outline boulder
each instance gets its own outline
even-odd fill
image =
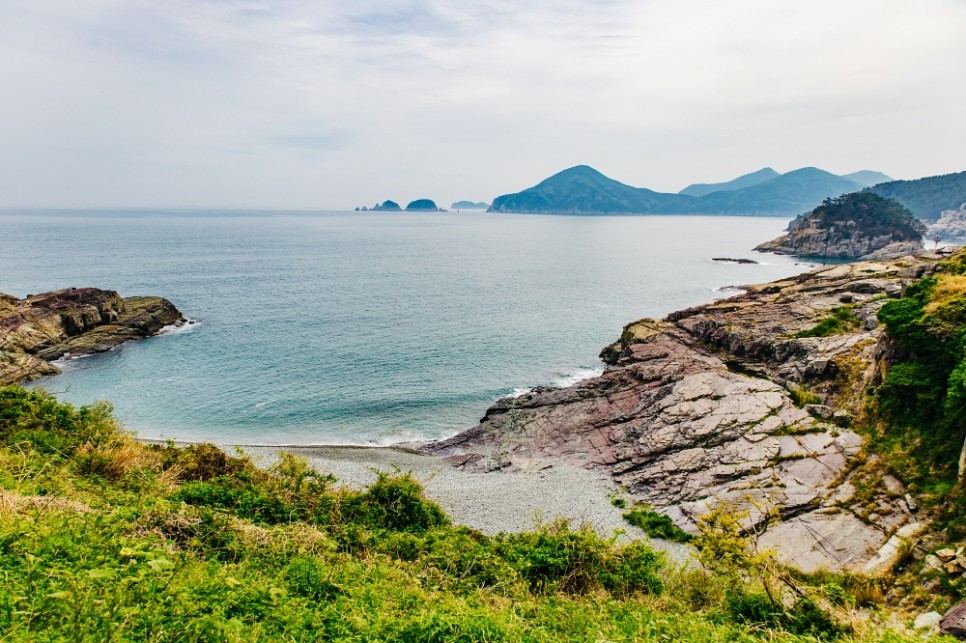
[[[940,633],[947,635],[952,636],[961,640],[966,640],[966,602],[958,604],[950,609],[942,618],[940,622]]]

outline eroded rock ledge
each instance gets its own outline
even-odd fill
[[[765,531],[758,541],[806,571],[828,569],[877,572],[895,560],[894,540],[916,534],[915,503],[906,501],[902,483],[890,477],[873,498],[858,499],[851,481],[852,466],[865,441],[848,423],[860,409],[867,386],[876,383],[888,361],[888,340],[877,327],[876,312],[888,298],[900,296],[905,286],[933,270],[940,255],[928,254],[891,261],[833,265],[778,282],[747,287],[741,296],[673,313],[663,320],[644,319],[626,326],[620,340],[601,354],[610,365],[601,376],[564,389],[541,388],[521,397],[500,399],[486,413],[479,425],[450,439],[425,446],[423,450],[443,456],[455,466],[478,470],[529,468],[547,460],[561,460],[607,474],[634,499],[650,503],[684,529],[695,533],[697,517],[725,501],[749,512],[748,525]],[[842,328],[829,336],[806,336],[824,320],[835,315],[847,319]],[[782,520],[768,524],[764,514],[777,511]]]
[[[135,297],[121,298],[117,292],[90,288],[70,288],[26,297],[22,299],[0,293],[0,385],[31,380],[61,372],[52,361],[65,356],[75,357],[108,350],[124,342],[153,335],[165,326],[185,322],[184,317],[170,301],[159,297]]]

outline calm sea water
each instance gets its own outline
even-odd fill
[[[7,212],[0,213],[0,291],[20,296],[70,286],[97,286],[129,295],[165,295],[198,324],[184,331],[126,345],[109,353],[66,362],[63,373],[40,384],[77,405],[107,398],[126,425],[146,437],[266,444],[344,443],[379,444],[446,436],[474,425],[494,399],[531,386],[563,383],[601,371],[597,352],[618,337],[624,323],[712,300],[723,287],[778,279],[804,270],[793,259],[751,254],[750,247],[778,235],[787,223],[785,219],[741,217],[576,217],[450,213],[446,214],[138,211],[124,212]],[[758,258],[762,265],[723,264],[710,261],[717,256]]]

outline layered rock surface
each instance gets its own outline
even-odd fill
[[[117,292],[90,288],[71,288],[30,296],[22,300],[6,294],[0,294],[0,385],[30,380],[58,373],[59,369],[52,361],[66,356],[75,357],[108,350],[124,342],[155,334],[165,326],[185,322],[184,317],[170,301],[159,297],[137,297],[121,298]]]
[[[601,354],[610,365],[601,376],[563,389],[541,388],[519,397],[502,399],[491,407],[478,426],[447,440],[424,446],[425,450],[442,456],[456,466],[476,470],[529,469],[560,460],[607,474],[634,499],[651,504],[685,530],[697,532],[697,519],[720,502],[748,512],[746,527],[760,531],[759,544],[774,547],[783,558],[808,571],[824,568],[877,572],[891,565],[901,548],[888,543],[917,532],[913,503],[906,502],[901,481],[889,478],[876,493],[857,498],[851,470],[864,440],[848,423],[859,408],[867,387],[878,379],[887,361],[888,345],[877,324],[876,313],[887,298],[899,296],[905,286],[933,269],[939,254],[896,261],[837,265],[774,283],[747,287],[744,295],[670,314],[665,320],[641,320],[628,325],[619,340]],[[839,334],[808,336],[835,309],[852,317]]]

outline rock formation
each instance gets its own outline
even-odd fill
[[[946,210],[942,212],[938,221],[928,226],[926,236],[928,240],[954,241],[958,242],[966,239],[966,202],[955,210]]]
[[[697,532],[697,518],[722,502],[748,512],[745,525],[761,532],[759,541],[808,572],[822,568],[878,573],[889,567],[921,529],[901,481],[886,475],[876,493],[859,498],[852,482],[854,460],[865,440],[848,423],[861,406],[868,384],[876,382],[888,351],[875,315],[887,298],[900,296],[905,286],[934,268],[938,253],[900,261],[836,265],[773,283],[748,287],[737,297],[673,313],[663,320],[644,319],[626,326],[619,341],[603,350],[602,357],[610,365],[601,376],[561,389],[542,387],[520,397],[501,399],[488,410],[479,425],[450,439],[423,446],[459,467],[479,470],[528,469],[556,459],[607,474],[636,501],[647,502],[688,532]],[[821,331],[827,318],[847,318],[833,335]]]
[[[108,350],[124,342],[157,333],[162,327],[184,321],[183,316],[170,301],[157,297],[131,297],[122,299],[116,292],[89,288],[72,288],[29,296],[24,300],[0,293],[0,385],[35,379],[61,372],[51,361],[66,356],[74,357]]]
[[[845,194],[837,199],[830,199],[807,215],[792,222],[788,234],[755,247],[756,251],[781,254],[854,260],[858,259],[873,260],[889,259],[920,251],[925,226],[913,217],[911,213],[898,203],[869,192]]]

